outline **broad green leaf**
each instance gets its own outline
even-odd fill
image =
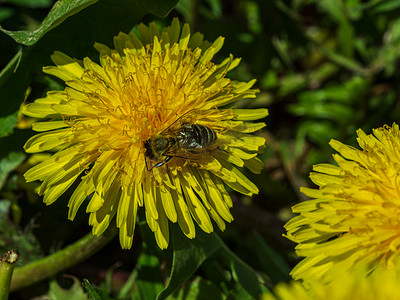
[[[29,46],[34,44],[47,32],[61,23],[67,18],[77,13],[83,9],[97,2],[98,0],[60,0],[56,2],[51,10],[40,26],[36,30],[30,31],[11,31],[1,28],[0,30],[11,37],[17,42],[24,45]]]
[[[281,281],[289,281],[290,279],[289,272],[290,274],[290,268],[282,257],[269,246],[257,232],[254,232],[255,243],[258,260],[260,262],[260,266],[264,272],[268,275],[270,279],[273,283],[277,283]]]
[[[269,291],[266,287],[266,283],[260,275],[248,265],[244,262],[226,247],[221,259],[229,263],[232,271],[233,277],[237,284],[236,285],[235,290],[243,296],[239,296],[234,293],[231,293],[229,299],[259,299],[262,293]],[[231,297],[234,296],[234,298]]]
[[[215,233],[208,234],[204,232],[197,227],[196,234],[196,238],[192,240],[188,239],[181,231],[179,227],[174,223],[171,227],[172,242],[174,251],[172,269],[170,279],[165,289],[161,291],[157,298],[158,300],[165,299],[177,289],[194,274],[204,261],[222,247],[223,245]]]
[[[157,299],[165,299],[191,277],[207,258],[216,257],[220,258],[219,262],[223,262],[225,267],[229,267],[236,282],[238,294],[240,290],[240,295],[247,295],[253,299],[258,299],[263,292],[268,291],[263,285],[267,285],[255,271],[232,252],[215,233],[207,234],[197,228],[195,239],[191,240],[184,236],[178,226],[175,223],[171,228],[172,241],[174,249],[174,254],[171,275],[169,282],[166,288],[159,294]],[[240,297],[235,299],[241,299]]]
[[[155,299],[159,293],[163,288],[161,276],[160,271],[160,264],[159,260],[156,256],[143,252],[139,258],[136,268],[137,270],[137,277],[135,283],[136,289],[132,299],[138,300]]]

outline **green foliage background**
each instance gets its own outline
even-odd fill
[[[150,299],[170,297],[169,299],[256,299],[280,281],[290,281],[288,273],[297,260],[291,243],[283,237],[283,224],[291,217],[290,205],[305,199],[299,192],[299,186],[312,186],[307,177],[313,163],[330,162],[333,151],[328,144],[331,138],[356,146],[355,131],[360,127],[369,134],[373,128],[399,121],[400,2],[396,0],[251,0],[150,0],[75,0],[56,1],[46,0],[7,0],[0,3],[0,68],[0,243],[1,253],[16,247],[21,253],[21,265],[34,261],[75,241],[90,230],[85,213],[81,210],[75,222],[67,221],[67,195],[48,208],[33,193],[34,184],[26,185],[21,177],[27,157],[22,147],[33,131],[16,127],[20,103],[42,97],[48,90],[63,89],[61,83],[41,72],[42,66],[51,65],[50,54],[57,49],[77,58],[88,56],[95,60],[94,41],[112,46],[113,36],[120,31],[127,32],[140,22],[147,23],[154,20],[161,26],[170,24],[173,17],[189,23],[193,31],[201,31],[210,42],[219,36],[225,36],[225,45],[216,58],[217,63],[231,53],[236,57],[243,57],[240,66],[229,74],[230,78],[245,81],[256,78],[261,92],[255,100],[238,102],[239,107],[253,108],[268,107],[271,115],[266,119],[267,129],[260,133],[267,138],[267,149],[262,158],[265,164],[262,175],[245,174],[260,188],[260,194],[252,198],[233,193],[234,205],[232,212],[235,220],[226,231],[208,235],[197,229],[198,237],[194,240],[187,239],[172,225],[172,243],[167,251],[158,250],[146,224],[142,220],[136,234],[133,250],[121,251],[117,238],[88,260],[65,271],[71,278],[62,274],[11,295],[18,300],[47,294],[51,299]]]

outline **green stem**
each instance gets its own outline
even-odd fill
[[[86,259],[98,251],[103,247],[117,234],[118,230],[115,226],[111,227],[98,237],[88,234],[78,241],[62,250],[36,261],[15,269],[11,284],[11,291],[15,291],[33,284],[41,280],[45,279],[74,265]]]
[[[15,250],[11,250],[13,251],[8,251],[0,260],[0,300],[7,300],[8,298],[10,288],[11,280],[16,260],[17,261],[19,257],[19,253]]]

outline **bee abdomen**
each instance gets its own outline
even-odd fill
[[[216,135],[215,131],[205,126],[201,125],[194,125],[195,127],[195,131],[198,132],[198,136],[199,138],[198,143],[203,147],[207,147],[214,143],[216,139]]]
[[[215,131],[203,125],[194,124],[184,125],[180,133],[180,142],[183,148],[190,149],[202,149],[207,147],[213,144],[216,140],[216,135]]]

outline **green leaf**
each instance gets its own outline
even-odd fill
[[[338,21],[342,20],[347,18],[346,17],[344,13],[344,8],[343,1],[339,0],[322,0],[318,2],[318,6],[324,11],[329,14],[329,16],[337,21]]]
[[[0,199],[0,226],[1,230],[0,241],[0,253],[5,253],[11,249],[18,249],[22,258],[24,263],[28,263],[36,260],[42,256],[42,255],[39,243],[36,238],[33,234],[31,230],[25,230],[24,232],[18,228],[15,223],[11,221],[9,217],[12,204],[10,200]]]
[[[330,122],[326,121],[321,121],[317,122],[311,121],[305,121],[299,125],[298,130],[298,140],[304,139],[305,135],[313,142],[317,144],[322,147],[326,146],[331,138],[336,139],[338,135],[338,131],[335,125]]]
[[[25,157],[25,153],[23,150],[23,146],[27,139],[31,136],[31,132],[28,130],[16,130],[14,134],[10,136],[6,137],[0,138],[0,189],[2,188],[9,173],[16,169],[22,162]]]
[[[0,22],[2,22],[7,19],[11,17],[12,15],[13,17],[14,11],[12,8],[8,8],[4,7],[5,8],[0,9]]]
[[[14,170],[17,166],[19,166],[25,158],[25,154],[22,152],[11,152],[5,157],[0,157],[0,189],[2,188],[9,173]]]
[[[172,270],[169,282],[166,288],[158,295],[157,299],[165,299],[193,275],[206,259],[213,257],[218,257],[218,262],[222,262],[231,269],[233,278],[236,282],[235,284],[238,295],[230,293],[233,299],[258,299],[263,292],[268,291],[265,286],[267,284],[255,271],[232,252],[215,233],[208,234],[204,232],[197,227],[196,238],[191,240],[184,235],[175,223],[171,228],[171,233],[174,250]],[[246,295],[246,298],[236,297],[239,295]]]
[[[273,283],[277,283],[283,281],[289,281],[290,279],[289,272],[290,274],[290,268],[283,258],[268,245],[259,234],[255,231],[254,233],[256,250],[258,259],[260,263],[260,265],[263,270],[269,277]]]
[[[238,284],[237,283],[226,298],[226,300],[234,300],[238,299],[243,300],[251,300],[258,299],[261,297],[254,297],[246,291],[242,285]]]
[[[157,296],[163,288],[163,286],[160,271],[160,264],[159,260],[156,256],[143,252],[139,258],[137,265],[137,269],[136,290],[133,299],[141,300],[152,299],[156,299]]]
[[[379,3],[374,7],[373,11],[377,13],[382,13],[395,11],[393,10],[400,8],[400,2],[397,0],[386,0],[384,1],[374,1]]]
[[[283,97],[296,92],[305,87],[306,87],[306,79],[305,74],[295,73],[297,74],[289,74],[282,78],[280,82],[280,88],[278,94],[279,96]]]
[[[237,283],[235,289],[241,296],[236,295],[235,293],[231,293],[227,299],[259,299],[262,293],[269,290],[265,287],[265,283],[266,284],[258,274],[249,266],[245,263],[227,248],[225,248],[225,252],[222,256],[222,259],[228,260],[230,264],[233,273],[233,277]],[[230,297],[235,296],[232,298]]]
[[[192,276],[205,260],[223,246],[217,235],[213,233],[209,234],[204,232],[197,227],[196,238],[192,240],[188,239],[181,231],[179,227],[174,223],[171,227],[171,234],[174,251],[172,269],[170,279],[167,286],[160,293],[157,298],[158,300],[165,299],[177,289]]]
[[[59,0],[54,5],[40,26],[36,29],[32,31],[11,31],[1,28],[0,30],[11,37],[16,41],[21,44],[28,46],[35,44],[45,34],[61,24],[68,18],[78,13],[88,7],[93,5],[95,6],[83,15],[90,17],[102,13],[102,19],[91,18],[84,20],[78,18],[78,23],[74,23],[70,28],[72,33],[74,27],[82,29],[86,27],[93,29],[104,27],[110,31],[125,23],[132,24],[132,21],[148,13],[152,13],[161,16],[165,16],[173,7],[178,2],[170,0],[166,1],[156,0],[147,1],[143,0],[130,1],[126,0],[119,1],[118,5],[115,5],[115,2],[110,0],[104,0],[95,5],[100,0]],[[121,21],[124,16],[130,17],[125,22]],[[79,36],[79,32],[73,32]],[[119,22],[110,22],[111,20],[117,21]],[[75,42],[80,40],[78,37]],[[121,19],[115,19],[119,16]],[[69,40],[72,36],[66,38]],[[72,25],[70,21],[68,24]]]
[[[117,299],[124,299],[133,298],[131,295],[134,288],[137,277],[137,272],[135,269],[129,276],[122,288],[119,290],[118,294]]]
[[[119,0],[117,6],[115,0],[89,1],[65,1],[55,3],[59,7],[54,8],[37,31],[27,32],[28,31],[18,32],[5,31],[16,40],[30,46],[22,49],[20,54],[0,73],[0,137],[12,133],[16,120],[17,113],[33,74],[40,74],[43,66],[51,65],[50,56],[57,49],[75,58],[90,57],[94,58],[99,56],[93,47],[94,42],[104,43],[111,46],[114,36],[121,32],[129,32],[145,15],[150,13],[160,16],[165,16],[176,4],[177,0],[135,0]]]
[[[24,45],[29,46],[35,44],[44,34],[52,29],[61,23],[67,18],[77,13],[83,9],[97,2],[99,0],[61,0],[56,2],[51,10],[40,26],[36,30],[30,31],[11,31],[0,28],[0,30],[11,37],[17,42]]]
[[[17,122],[17,118],[18,112],[16,109],[16,111],[10,112],[7,116],[3,117],[0,116],[0,138],[8,135],[11,133],[12,133],[14,127]],[[2,106],[0,103],[0,107]],[[0,97],[1,99],[1,95]]]
[[[56,280],[51,281],[50,284],[48,295],[50,299],[55,300],[68,300],[72,299],[77,300],[87,300],[88,298],[81,285],[79,280],[74,277],[71,276],[67,276],[73,280],[73,284],[72,285],[69,289],[65,289],[60,286]]]
[[[344,20],[345,21],[341,21],[339,26],[338,33],[338,41],[340,45],[342,52],[345,57],[351,58],[353,57],[353,53],[355,34],[354,29],[351,22]]]

